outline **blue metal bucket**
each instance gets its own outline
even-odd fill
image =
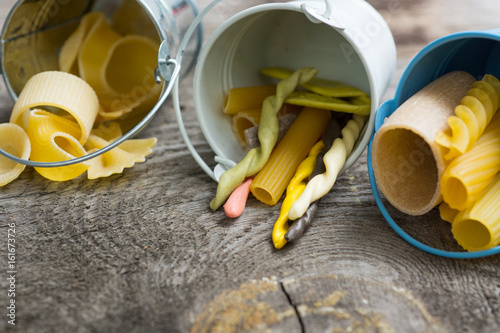
[[[435,255],[451,258],[467,259],[483,257],[500,253],[500,245],[491,249],[473,252],[457,252],[441,250],[427,245],[415,239],[403,230],[390,215],[381,198],[377,185],[373,169],[371,152],[372,148],[373,136],[383,124],[385,119],[391,115],[396,109],[412,96],[427,85],[443,75],[450,72],[459,70],[466,71],[478,79],[482,78],[484,74],[491,74],[500,78],[500,29],[485,31],[467,31],[446,36],[431,43],[421,50],[412,60],[406,68],[399,82],[393,99],[384,102],[377,111],[375,118],[375,129],[368,147],[368,165],[370,184],[377,204],[385,219],[396,232],[400,236],[415,247]]]

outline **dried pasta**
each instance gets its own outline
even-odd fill
[[[287,188],[286,196],[281,207],[279,216],[276,222],[275,222],[272,234],[272,240],[276,249],[281,249],[287,242],[285,235],[288,231],[288,213],[294,201],[298,198],[305,188],[307,179],[313,171],[316,165],[316,158],[318,154],[324,150],[325,146],[323,141],[318,141],[310,150],[308,157],[301,162]]]
[[[260,109],[262,108],[262,104],[266,98],[270,96],[275,95],[276,91],[276,85],[265,85],[263,86],[243,87],[230,89],[225,98],[223,105],[223,112],[232,115],[245,110]]]
[[[452,209],[462,210],[470,207],[477,199],[494,178],[496,174],[500,171],[500,113],[497,113],[487,127],[482,135],[468,152],[454,159],[444,171],[441,181],[441,191],[444,200]]]
[[[38,162],[51,162],[68,160],[86,155],[86,151],[77,139],[78,136],[81,132],[77,123],[43,110],[32,110],[29,118],[28,135],[32,146],[30,160]],[[45,178],[55,181],[66,181],[77,177],[84,173],[89,167],[89,162],[84,162],[77,164],[54,168],[35,168],[36,171]]]
[[[102,177],[107,177],[113,174],[122,173],[124,169],[134,167],[135,163],[144,162],[147,155],[151,154],[153,148],[157,142],[157,138],[151,138],[147,139],[140,139],[128,140],[118,146],[110,151],[90,160],[90,165],[88,169],[87,175],[89,179],[94,179]],[[89,153],[103,148],[110,144],[110,142],[94,134],[91,134],[85,146]]]
[[[310,91],[314,92],[323,96],[326,96],[334,98],[339,98],[363,96],[368,96],[365,92],[359,89],[340,82],[332,81],[319,78],[315,78],[310,81],[301,85],[303,87]],[[269,67],[261,70],[261,73],[267,76],[278,79],[282,80],[290,76],[294,72],[288,69],[276,67]]]
[[[259,125],[262,110],[260,108],[256,109],[253,109],[239,112],[235,114],[232,120],[233,122],[233,131],[235,132],[238,139],[243,146],[247,146],[247,143],[245,135],[245,131],[250,128],[257,126]]]
[[[294,202],[289,212],[289,218],[294,221],[304,215],[311,203],[319,199],[328,193],[335,183],[337,177],[347,158],[351,152],[358,137],[366,121],[366,116],[354,115],[352,120],[349,120],[347,124],[342,130],[342,138],[336,139],[332,146],[324,156],[324,160],[327,171],[317,176],[310,180],[301,196]]]
[[[13,124],[7,123],[5,124],[0,124],[0,148],[10,154],[22,159],[28,159],[31,152],[31,145],[27,133],[20,126]],[[0,158],[0,186],[4,186],[16,179],[25,170],[25,165],[17,163],[1,155]],[[14,140],[11,138],[17,138]]]
[[[439,206],[439,210],[441,219],[448,222],[452,223],[459,211],[451,208],[446,202],[442,202]]]
[[[267,161],[276,143],[278,135],[278,123],[277,114],[281,108],[286,97],[295,90],[297,86],[310,80],[317,74],[317,70],[312,68],[305,68],[297,71],[292,75],[278,84],[276,94],[265,99],[263,103],[261,121],[259,128],[259,138],[261,146],[250,150],[244,158],[234,167],[224,173],[219,180],[216,196],[210,204],[211,209],[215,211],[220,207],[229,196],[231,192],[239,186],[246,178],[254,175],[261,170]]]
[[[473,206],[459,213],[455,218],[452,224],[452,231],[455,238],[460,245],[465,249],[469,251],[475,251],[488,249],[500,245],[500,174],[498,174],[486,190]]]
[[[79,125],[80,133],[76,134],[75,139],[81,144],[85,143],[89,135],[95,121],[99,108],[99,102],[96,94],[90,86],[80,78],[71,74],[53,71],[43,72],[32,77],[26,84],[14,106],[9,122],[17,124],[27,130],[31,109],[50,107],[67,112],[75,121]]]
[[[153,75],[154,69],[157,65],[157,51],[160,44],[149,38],[138,35],[121,36],[109,26],[103,14],[94,12],[86,15],[81,21],[79,26],[65,42],[60,53],[59,62],[60,70],[77,74],[90,84],[99,96],[101,107],[99,111],[100,117],[107,120],[116,119],[134,110],[141,109],[151,109],[157,101],[161,93],[162,85],[157,85]]]
[[[449,117],[447,121],[449,126],[446,130],[438,133],[435,140],[446,152],[444,156],[446,160],[451,160],[470,150],[472,146],[479,138],[497,111],[499,106],[500,86],[500,81],[495,77],[491,75],[485,75],[482,81],[476,81],[461,102],[455,109],[455,115]]]
[[[251,193],[260,201],[269,205],[275,205],[280,199],[288,184],[292,178],[297,168],[307,155],[310,150],[320,137],[328,122],[331,116],[331,111],[308,108],[304,108],[271,155],[267,163],[257,175],[254,180],[251,186]]]

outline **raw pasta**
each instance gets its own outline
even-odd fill
[[[310,81],[301,85],[308,90],[324,96],[335,98],[353,97],[362,96],[368,96],[365,92],[359,89],[340,82],[332,81],[319,78],[315,78]],[[272,67],[268,68],[261,69],[261,73],[267,76],[282,80],[290,76],[294,72],[288,69],[276,67]]]
[[[257,126],[259,124],[262,111],[260,107],[257,109],[247,110],[236,113],[233,118],[233,131],[235,132],[238,139],[243,146],[247,146],[247,142],[245,136],[245,131],[250,128]]]
[[[276,92],[276,85],[266,85],[264,86],[243,87],[230,89],[225,98],[223,105],[223,112],[227,114],[235,114],[240,111],[256,109],[262,109],[262,104],[266,98],[275,94]]]
[[[43,110],[32,110],[29,118],[28,133],[32,148],[30,159],[37,162],[49,162],[64,161],[79,157],[86,155],[86,151],[77,139],[80,130],[78,124],[72,121]],[[77,177],[84,173],[89,167],[89,161],[81,163],[62,167],[52,168],[35,168],[36,171],[45,178],[55,181],[66,181]]]
[[[454,159],[444,171],[441,182],[441,191],[445,202],[453,209],[462,210],[468,208],[474,203],[484,190],[491,182],[500,170],[500,113],[497,113],[485,130],[483,134],[468,152]]]
[[[292,75],[278,84],[276,94],[265,99],[262,110],[261,123],[259,127],[259,139],[262,146],[250,150],[244,158],[234,167],[224,173],[219,180],[216,196],[210,204],[211,209],[215,211],[221,206],[231,193],[235,189],[243,182],[245,178],[252,176],[261,170],[267,161],[276,143],[278,135],[278,126],[277,113],[281,108],[284,101],[288,95],[294,91],[297,86],[308,81],[317,74],[317,70],[312,68],[305,68],[297,71]]]
[[[494,180],[482,195],[472,207],[459,213],[455,218],[452,225],[452,231],[457,242],[465,249],[469,251],[477,251],[491,248],[500,244],[500,174],[498,174]]]
[[[500,81],[493,76],[489,75],[485,75],[482,81],[475,82],[460,103],[455,109],[455,115],[448,118],[447,122],[449,126],[446,130],[438,133],[435,140],[446,152],[445,159],[450,160],[459,156],[469,150],[481,135],[497,111],[499,106],[500,86]]]
[[[11,114],[10,122],[17,124],[27,130],[30,113],[30,109],[41,108],[55,108],[69,113],[79,126],[80,132],[75,137],[80,144],[84,144],[86,141],[95,121],[99,108],[99,102],[96,94],[90,86],[84,81],[78,77],[71,74],[60,72],[51,71],[38,74],[34,76],[27,82],[18,99]]]
[[[308,108],[304,108],[271,155],[267,163],[257,175],[254,180],[251,186],[251,192],[257,199],[266,204],[271,205],[275,205],[280,199],[282,195],[300,163],[304,160],[310,150],[320,137],[328,122],[331,116],[331,111]]]
[[[325,96],[310,92],[304,91],[296,91],[289,96],[286,100],[287,103],[300,106],[316,108],[340,112],[351,113],[361,115],[367,115],[370,113],[371,107],[369,98],[356,97],[353,102],[336,98]]]
[[[324,173],[315,177],[307,184],[306,188],[302,194],[294,203],[289,212],[289,219],[296,220],[304,215],[311,203],[326,195],[332,188],[335,183],[337,177],[347,158],[351,152],[358,137],[366,121],[366,117],[357,115],[354,115],[352,120],[349,121],[342,131],[342,138],[336,139],[328,152],[324,155],[324,160],[327,171]]]
[[[31,145],[27,134],[20,126],[13,124],[7,123],[5,124],[0,124],[0,148],[10,154],[22,159],[28,159],[31,152]],[[25,165],[16,163],[0,154],[0,186],[4,186],[17,178],[25,170]],[[14,140],[11,138],[17,138]]]
[[[276,222],[275,222],[272,234],[272,240],[276,249],[282,248],[286,243],[285,235],[288,231],[288,213],[294,201],[298,198],[305,188],[307,179],[313,171],[316,165],[316,158],[318,154],[324,150],[325,146],[322,140],[320,141],[312,147],[307,158],[301,162],[287,188],[286,196],[281,207],[279,216]]]

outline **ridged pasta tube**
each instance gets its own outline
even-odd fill
[[[325,155],[324,160],[326,168],[326,172],[315,177],[308,183],[304,191],[298,199],[293,204],[288,214],[290,219],[294,220],[302,217],[307,210],[311,203],[321,198],[329,192],[335,183],[336,179],[346,160],[348,155],[351,153],[355,143],[358,138],[367,118],[364,116],[354,115],[352,120],[349,121],[342,131],[342,138],[336,139],[330,149]]]
[[[441,191],[444,201],[448,203],[451,208],[461,210],[468,208],[476,201],[483,191],[493,180],[495,176],[500,170],[500,113],[497,113],[482,135],[469,151],[453,160],[444,171],[441,181]]]
[[[500,81],[495,77],[491,75],[485,75],[482,81],[476,81],[461,102],[455,109],[455,115],[448,118],[448,122],[449,128],[437,134],[435,142],[443,148],[446,153],[444,156],[446,160],[451,160],[467,152],[479,138],[497,111],[499,106],[500,94]]]
[[[261,170],[267,161],[277,141],[279,124],[278,123],[277,115],[285,99],[294,91],[296,87],[305,83],[312,79],[318,73],[317,69],[311,68],[304,68],[298,70],[286,79],[278,83],[276,94],[265,99],[262,108],[261,123],[260,123],[258,136],[262,146],[250,150],[244,158],[234,167],[223,173],[219,181],[216,196],[210,204],[211,209],[215,211],[224,203],[229,196],[246,178],[254,175]]]

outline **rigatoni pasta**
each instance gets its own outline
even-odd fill
[[[469,251],[477,251],[491,248],[500,244],[500,174],[498,174],[482,196],[476,201],[472,207],[459,213],[455,218],[452,225],[452,231],[455,238],[460,245],[465,249]]]
[[[271,205],[275,205],[278,201],[292,178],[298,166],[305,158],[313,146],[319,139],[331,116],[331,111],[308,108],[304,108],[271,155],[267,163],[257,175],[254,180],[251,186],[251,192],[257,199],[266,204]]]
[[[482,135],[479,139],[468,152],[454,159],[444,171],[441,182],[441,191],[445,202],[453,209],[462,210],[470,207],[477,199],[494,178],[496,174],[500,171],[500,113],[497,113]]]

